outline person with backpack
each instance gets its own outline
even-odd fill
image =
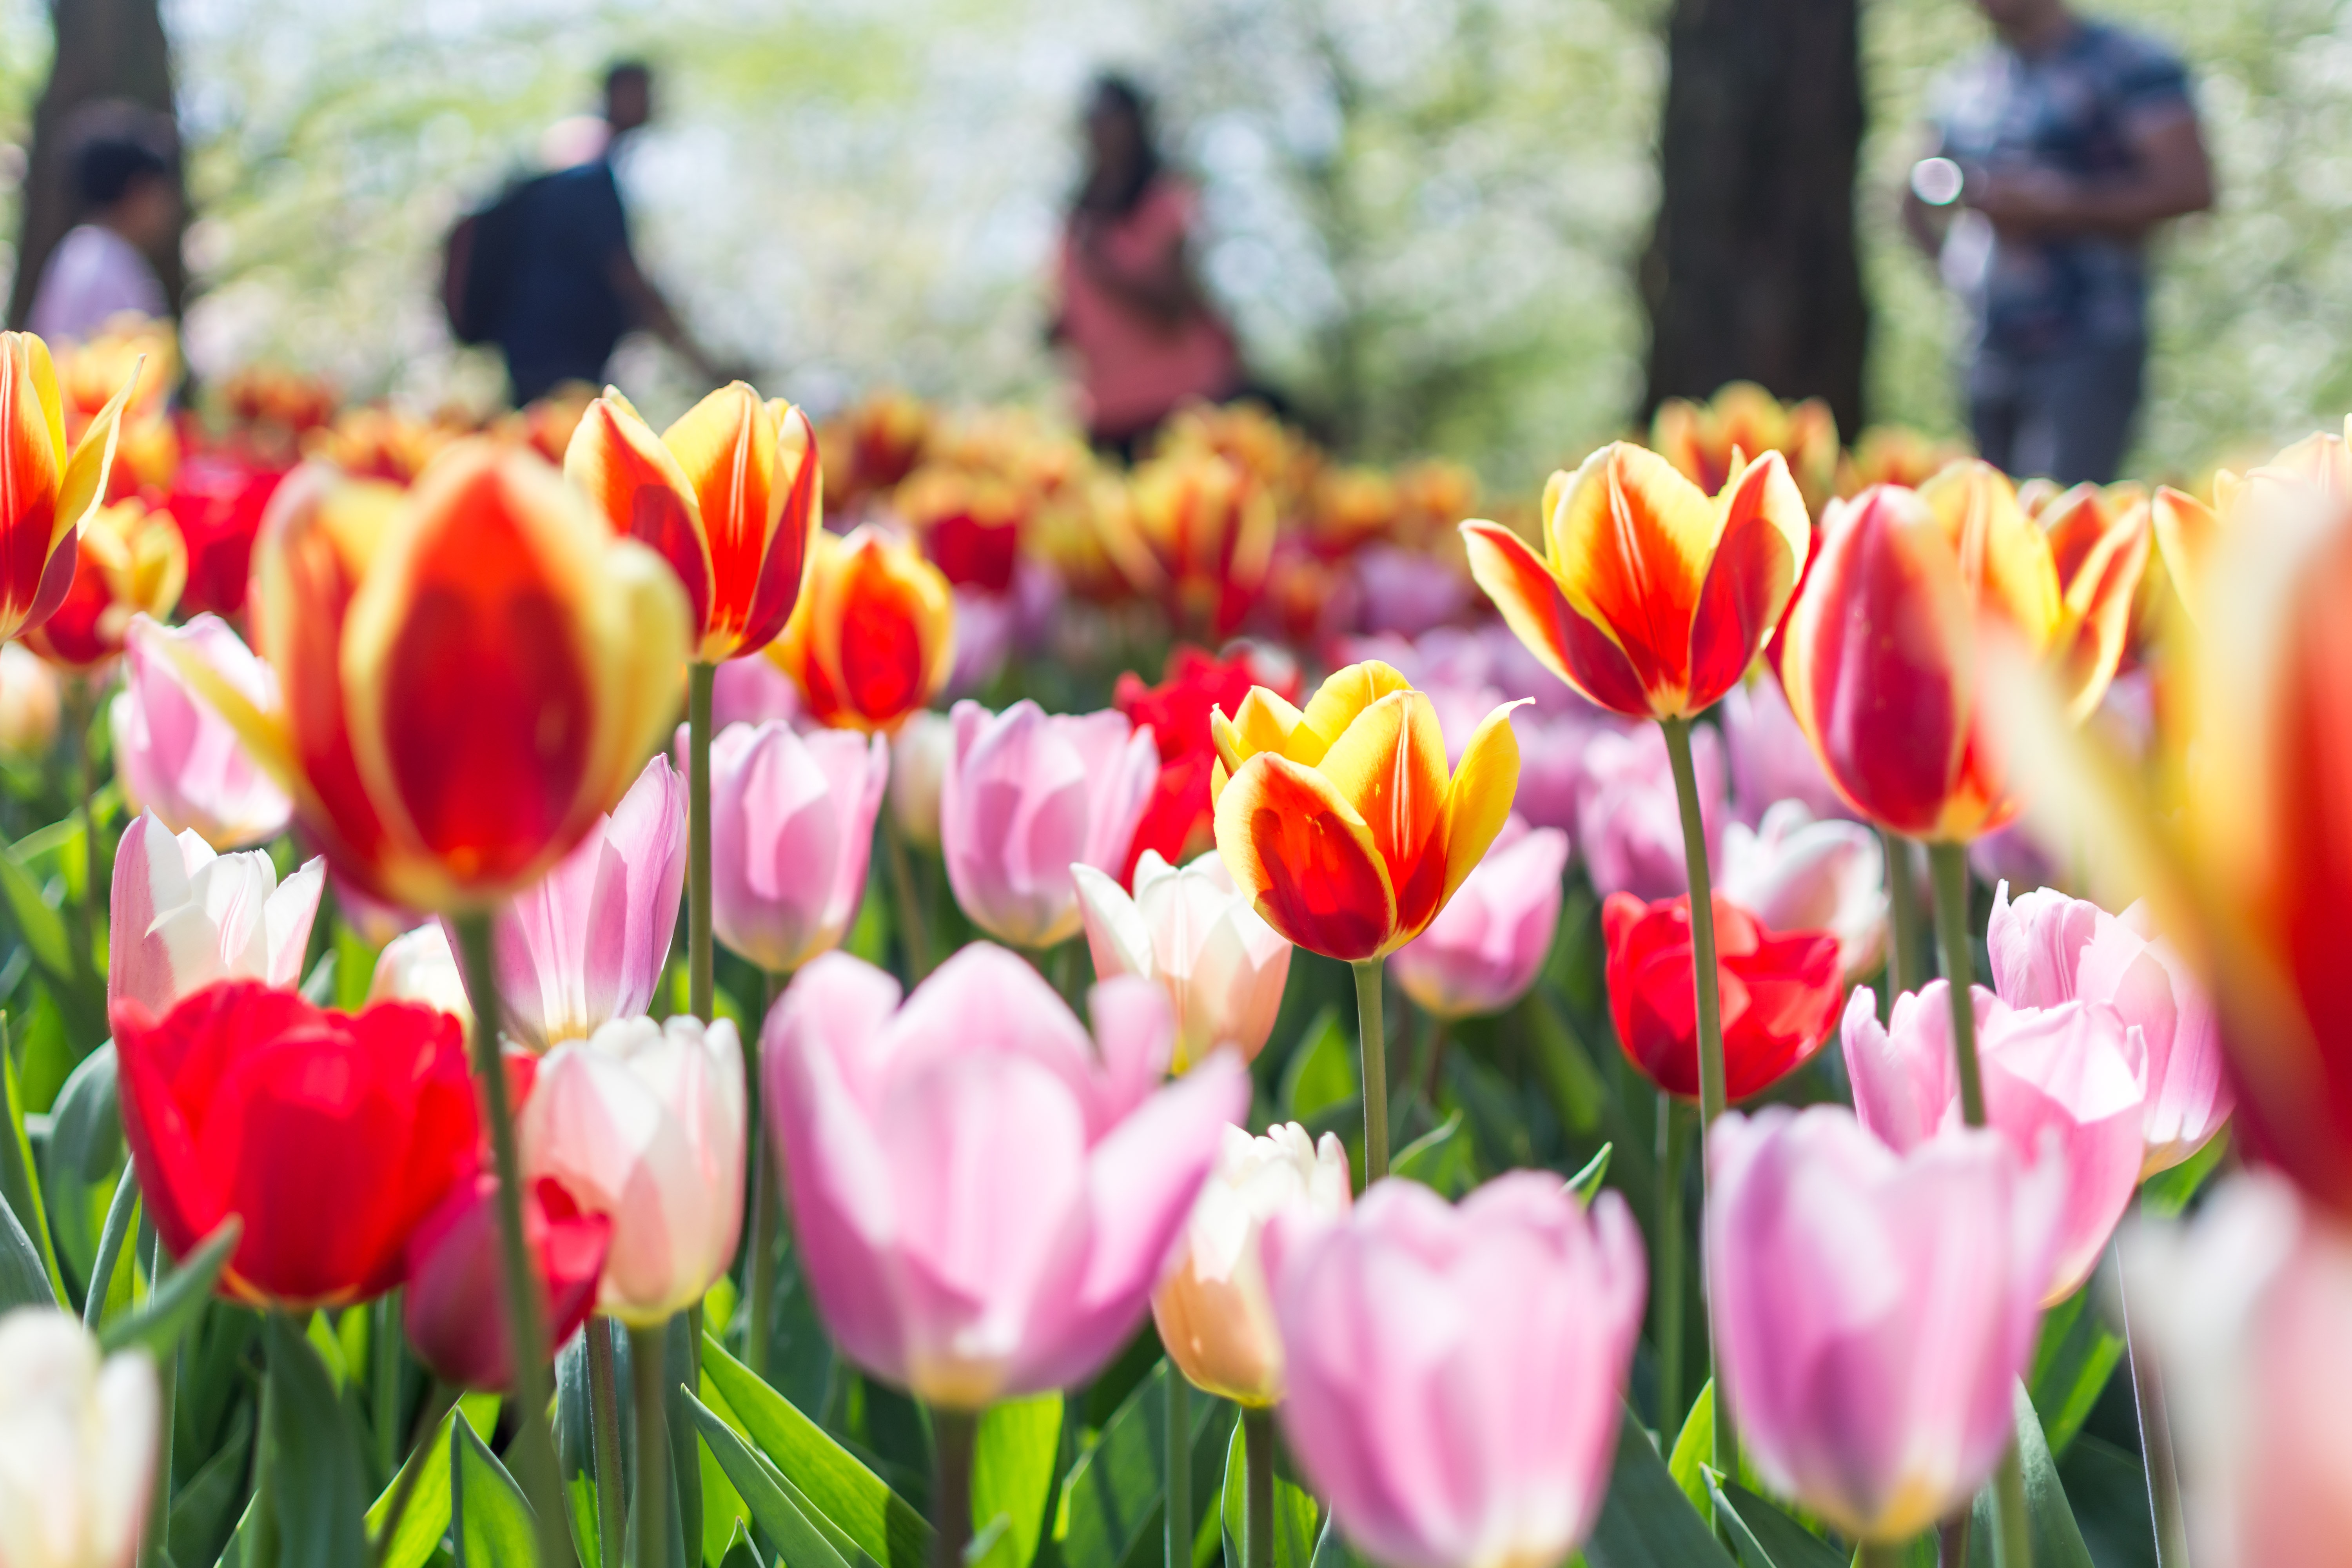
[[[632,328],[651,331],[712,383],[730,377],[691,335],[633,256],[625,207],[613,169],[612,153],[624,136],[646,124],[651,116],[651,71],[642,61],[622,61],[606,72],[602,134],[552,138],[552,170],[511,186],[491,205],[461,220],[450,237],[445,260],[444,301],[454,331],[461,342],[495,343],[506,359],[514,403],[524,405],[570,381],[599,386],[617,340]]]

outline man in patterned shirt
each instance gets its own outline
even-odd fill
[[[2116,476],[2140,399],[2147,349],[2147,237],[2163,221],[2212,205],[2213,180],[2182,63],[2154,40],[2074,15],[2063,0],[1978,0],[1999,40],[1940,83],[1936,98],[1937,153],[1915,168],[1906,225],[1969,306],[1971,321],[1967,390],[1976,438],[1984,457],[2012,474],[2105,483]]]

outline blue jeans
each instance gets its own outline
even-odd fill
[[[2042,477],[2068,486],[2084,481],[2104,484],[2114,480],[2130,438],[2143,388],[2147,347],[2144,336],[2087,343],[2053,353],[2026,355],[1980,348],[1967,377],[1971,423],[1981,456],[2019,479]]]

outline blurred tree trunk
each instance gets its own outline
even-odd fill
[[[107,100],[128,101],[172,116],[174,112],[171,61],[157,0],[50,0],[55,47],[49,80],[36,108],[16,250],[17,265],[5,318],[13,327],[24,324],[43,265],[78,216],[68,141],[75,113],[88,103]],[[174,315],[179,312],[186,279],[176,243],[168,254],[152,257]]]
[[[1655,227],[1639,278],[1653,331],[1643,415],[1667,396],[1705,397],[1729,379],[1752,379],[1783,398],[1822,395],[1848,439],[1861,427],[1867,315],[1855,243],[1854,205],[1857,156],[1864,120],[1860,81],[1857,0],[1675,0],[1668,24],[1669,77],[1661,135],[1662,198]]]

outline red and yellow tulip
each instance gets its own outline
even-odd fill
[[[109,483],[121,413],[139,374],[135,363],[69,450],[66,441],[66,408],[49,353],[42,339],[29,333],[0,332],[0,638],[12,637],[48,618],[63,600],[74,578],[78,529],[101,501]]]
[[[181,532],[170,513],[132,500],[94,509],[85,518],[76,538],[76,564],[70,586],[48,619],[21,634],[28,647],[60,668],[79,672],[96,671],[122,652],[131,620],[142,613],[162,620],[176,606],[188,578],[189,556]]]
[[[180,380],[177,338],[171,323],[127,312],[116,315],[86,342],[58,345],[56,374],[63,400],[66,438],[79,444],[126,384],[131,390],[118,413],[119,432],[105,499],[113,500],[169,486],[181,458],[180,436],[167,411],[171,394]]]
[[[812,717],[830,727],[890,733],[936,696],[953,667],[954,606],[950,583],[914,543],[874,524],[862,524],[845,538],[820,531],[812,541],[809,581],[798,608],[767,656],[797,682]]]
[[[296,471],[276,497],[257,543],[250,609],[257,648],[276,670],[281,699],[264,712],[209,668],[190,660],[183,668],[294,797],[298,814],[340,870],[369,893],[412,908],[446,911],[483,910],[539,879],[618,800],[675,717],[680,668],[688,658],[688,611],[674,576],[648,549],[611,533],[551,466],[527,452],[471,440],[447,449],[409,491],[310,467]]]
[[[822,530],[822,487],[814,435],[803,412],[782,399],[762,401],[751,387],[738,381],[709,395],[658,437],[615,389],[592,403],[571,439],[564,464],[566,476],[583,490],[616,535],[636,538],[662,555],[685,588],[692,613],[694,660],[712,664],[760,651],[782,632],[803,591],[812,537]]]
[[[1297,945],[1350,963],[1383,956],[1421,934],[1485,856],[1509,812],[1517,780],[1518,752],[1507,703],[1491,711],[1475,731],[1449,777],[1446,749],[1433,706],[1398,670],[1371,660],[1333,672],[1302,711],[1264,686],[1253,689],[1232,718],[1217,711],[1211,723],[1217,760],[1211,775],[1217,846],[1227,870],[1264,919]]]
[[[1213,452],[1188,449],[1156,458],[1137,468],[1125,489],[1124,505],[1107,508],[1100,519],[1105,546],[1139,592],[1161,599],[1182,626],[1217,636],[1230,632],[1255,604],[1266,580],[1276,542],[1277,512],[1271,492],[1241,463]]]
[[[1650,447],[1710,495],[1726,487],[1742,460],[1752,463],[1767,452],[1780,452],[1808,506],[1818,510],[1832,494],[1840,454],[1837,423],[1827,404],[1819,397],[1784,403],[1753,382],[1735,381],[1724,384],[1704,404],[1673,397],[1663,401],[1653,419]]]
[[[1490,521],[1463,523],[1473,574],[1517,636],[1548,667],[1592,701],[1629,717],[1667,720],[1696,716],[1737,683],[1770,636],[1804,568],[1811,527],[1803,501],[1777,451],[1736,467],[1713,500],[1657,454],[1620,442],[1595,451],[1575,474],[1554,473],[1542,503],[1546,552],[1539,556],[1516,532]]]

